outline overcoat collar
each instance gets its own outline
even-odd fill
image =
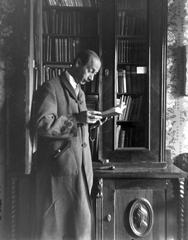
[[[62,85],[67,89],[68,89],[68,90],[75,99],[77,99],[75,92],[72,86],[68,80],[64,71],[60,76],[60,80]]]

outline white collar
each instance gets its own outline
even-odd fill
[[[73,88],[75,90],[78,84],[76,82],[74,78],[70,75],[68,71],[65,71],[66,76],[68,80]]]

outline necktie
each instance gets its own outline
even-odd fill
[[[79,84],[77,84],[75,90],[76,97],[78,97],[79,91]]]

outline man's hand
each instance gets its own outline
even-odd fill
[[[102,119],[102,116],[100,111],[82,111],[84,112],[76,113],[75,116],[78,123],[84,123],[93,124],[97,122],[98,120]]]
[[[126,107],[125,102],[123,102],[115,106],[116,107],[120,108],[121,112],[122,115],[123,111],[127,106]]]

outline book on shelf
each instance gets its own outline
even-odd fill
[[[125,129],[125,136],[124,143],[124,147],[128,147],[130,144],[130,140],[129,136],[131,128],[127,127]]]
[[[43,32],[46,34],[70,34],[77,35],[82,34],[87,35],[85,34],[92,35],[98,35],[98,20],[99,16],[97,11],[86,12],[80,11],[68,11],[63,10],[60,12],[55,9],[51,9],[49,10],[44,10],[43,15]]]
[[[45,78],[45,82],[46,81],[52,78],[53,77],[55,77],[59,75],[68,68],[71,66],[67,64],[68,65],[44,65],[43,70]]]
[[[121,129],[119,133],[119,137],[118,146],[119,148],[123,148],[125,143],[125,130],[123,129]]]
[[[127,91],[126,75],[126,71],[123,69],[119,69],[118,72],[118,84],[117,88],[118,86],[117,92],[120,93],[126,93]]]
[[[134,65],[130,67],[130,71],[131,85],[131,92],[133,93],[140,92],[140,90],[138,88],[138,79],[139,81],[138,77],[136,69],[137,69],[137,66],[134,66]]]
[[[98,5],[98,0],[70,0],[46,0],[46,4],[50,6],[59,6],[66,7],[64,6],[71,7],[97,7]]]
[[[127,15],[126,11],[119,10],[117,14],[118,23],[117,34],[121,36],[143,36],[145,35],[146,21],[145,19],[138,16],[131,16]]]
[[[126,96],[124,96],[123,100],[126,107],[126,108],[123,109],[122,113],[118,116],[118,120],[121,121],[140,121],[143,114],[141,114],[141,112],[143,108],[143,95],[134,97],[130,95]]]
[[[124,115],[124,119],[123,120],[127,121],[130,114],[130,111],[132,99],[130,95],[127,97],[126,106],[126,107]]]
[[[130,66],[128,65],[126,65],[125,69],[126,73],[126,77],[127,91],[128,92],[130,93],[132,91],[131,86],[131,75]]]
[[[49,33],[49,15],[47,11],[44,11],[43,14],[43,32],[47,34]]]
[[[78,37],[71,37],[65,38],[67,37],[56,38],[49,36],[45,36],[45,38],[43,38],[44,53],[44,57],[45,61],[49,62],[53,61],[60,62],[72,62],[76,55],[79,51],[80,49],[89,48],[92,50],[97,52],[97,49],[99,49],[99,44],[97,40],[95,39],[86,38],[82,39]]]
[[[118,148],[119,144],[119,138],[121,127],[121,125],[116,125],[116,135],[115,133],[116,140],[115,144],[116,144],[115,148]]]
[[[121,127],[118,133],[117,131],[118,136],[119,134],[118,139],[118,145],[117,143],[118,148],[122,148],[133,147],[134,131],[132,127],[125,127],[122,129]]]
[[[121,0],[117,2],[117,4],[118,8],[131,9],[146,9],[146,6],[147,0],[142,1],[138,0]]]
[[[135,120],[140,120],[142,115],[141,112],[143,105],[143,96],[140,96],[138,102],[136,114],[135,118],[137,119]]]
[[[118,52],[118,63],[133,63],[140,64],[144,62],[145,62],[147,52],[146,49],[147,44],[146,41],[142,40],[125,40],[119,39],[117,40]]]

